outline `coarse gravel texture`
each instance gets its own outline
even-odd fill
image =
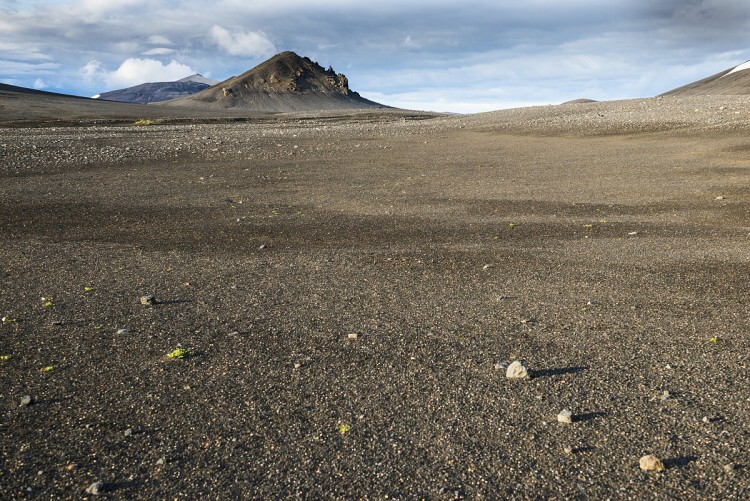
[[[80,499],[99,480],[102,497],[135,499],[412,498],[747,499],[750,495],[749,251],[750,235],[750,100],[723,96],[575,104],[431,119],[399,113],[294,115],[229,123],[0,128],[0,493],[1,499],[46,498]],[[520,359],[531,369],[531,379],[511,380],[502,368]],[[665,472],[642,472],[638,459],[651,453],[665,464]],[[562,409],[572,411],[572,424],[556,422]],[[158,303],[142,306],[140,298],[151,293]],[[180,347],[184,358],[166,357]]]

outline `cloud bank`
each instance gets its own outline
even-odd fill
[[[358,3],[342,0],[215,0],[208,9],[204,1],[183,0],[176,9],[173,2],[146,0],[9,0],[0,7],[0,81],[13,81],[30,87],[39,79],[50,87],[81,95],[90,95],[112,87],[172,78],[183,71],[213,74],[219,80],[244,72],[279,50],[293,50],[347,74],[353,89],[388,104],[412,103],[414,107],[452,111],[483,111],[515,105],[560,102],[575,98],[610,99],[651,96],[750,60],[745,38],[750,28],[750,3],[733,0],[601,0],[451,1],[386,0]]]
[[[154,59],[128,58],[114,71],[103,70],[101,62],[94,60],[90,61],[79,70],[87,82],[102,82],[108,89],[123,88],[148,82],[174,81],[196,73],[192,68],[173,60],[166,64]]]

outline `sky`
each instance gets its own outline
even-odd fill
[[[221,81],[242,73],[279,52],[289,49],[347,75],[351,88],[370,99],[392,106],[414,109],[466,113],[561,102],[581,98],[607,100],[654,96],[750,60],[750,2],[746,0],[537,0],[455,1],[379,0],[375,1],[305,0],[0,0],[0,82],[14,85],[84,96],[147,82],[175,80],[196,73]]]

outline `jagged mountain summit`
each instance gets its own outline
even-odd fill
[[[120,89],[102,93],[94,97],[99,99],[122,102],[145,104],[166,101],[180,97],[194,94],[210,87],[219,82],[206,78],[199,74],[195,74],[179,80],[170,82],[156,82],[146,83],[123,89]]]
[[[683,96],[706,95],[750,95],[750,60],[739,65],[698,81],[673,89],[661,95],[663,96]]]
[[[246,72],[193,95],[162,103],[169,106],[185,106],[207,108],[241,109],[254,111],[277,112],[381,108],[387,107],[366,99],[350,89],[347,76],[336,72],[330,67],[326,69],[306,57],[302,57],[288,50],[275,56]]]

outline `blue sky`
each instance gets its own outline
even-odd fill
[[[242,73],[280,51],[291,50],[348,75],[351,87],[366,97],[393,106],[439,111],[474,112],[537,104],[554,104],[577,98],[604,100],[652,96],[750,60],[750,2],[735,0],[601,0],[447,1],[381,0],[374,2],[304,0],[183,0],[0,0],[0,82],[86,96],[149,81],[175,80],[196,72],[220,80]]]

